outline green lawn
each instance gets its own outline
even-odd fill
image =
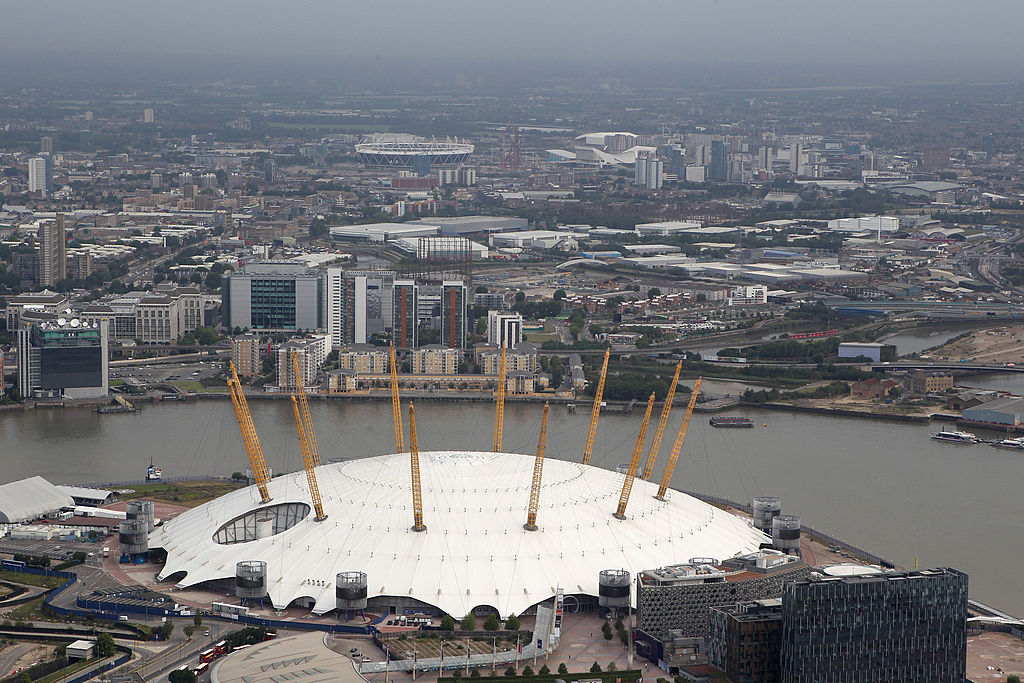
[[[48,588],[56,588],[63,584],[65,580],[58,577],[52,577],[20,572],[2,570],[0,573],[0,580],[8,581],[12,583],[17,583]]]
[[[188,393],[228,393],[227,385],[204,386],[199,380],[183,380],[173,382],[174,386],[178,387],[182,391]]]
[[[239,488],[239,484],[220,482],[196,481],[171,484],[148,484],[136,486],[131,493],[122,493],[121,498],[126,499],[144,498],[152,500],[168,502],[187,507],[194,507]]]

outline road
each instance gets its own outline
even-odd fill
[[[17,643],[0,650],[0,679],[6,678],[9,675],[15,673],[14,669],[16,664],[21,658],[38,645],[34,643]]]

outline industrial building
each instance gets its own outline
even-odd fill
[[[105,321],[98,324],[60,317],[53,320],[24,324],[17,331],[18,367],[18,383],[23,396],[30,398],[56,398],[81,399],[106,397],[109,392],[109,361],[107,325]]]
[[[15,524],[30,521],[56,513],[65,508],[75,508],[75,503],[71,495],[39,476],[29,478],[0,485],[0,524]]]
[[[838,349],[838,358],[856,358],[863,357],[875,362],[891,362],[896,360],[896,346],[891,344],[860,342],[840,342]]]
[[[1024,423],[1024,398],[1004,398],[990,401],[973,407],[965,408],[962,412],[962,419],[971,422],[986,423],[1003,426],[1014,426]]]
[[[510,216],[489,216],[478,215],[474,216],[442,217],[432,216],[428,219],[407,222],[405,225],[414,225],[422,223],[438,227],[442,236],[455,236],[479,233],[496,233],[527,229],[529,225],[528,219]]]
[[[861,682],[926,680],[947,683],[959,683],[965,679],[967,637],[968,577],[955,569],[940,568],[920,571],[883,572],[848,576],[815,576],[788,583],[783,587],[781,654],[781,680],[794,683],[829,681]]]
[[[271,504],[261,505],[255,487],[239,490],[181,514],[152,533],[149,546],[166,550],[168,558],[158,577],[186,587],[234,577],[236,563],[248,560],[266,561],[269,600],[279,609],[293,603],[309,606],[319,614],[336,608],[335,578],[339,572],[365,572],[369,608],[384,612],[429,606],[460,616],[482,605],[504,614],[519,613],[552,596],[559,585],[581,598],[597,598],[599,573],[607,568],[623,568],[634,573],[644,567],[680,563],[692,557],[731,556],[756,551],[766,537],[742,519],[675,491],[664,502],[655,498],[657,484],[636,479],[626,520],[613,517],[623,484],[623,475],[594,466],[554,459],[545,460],[535,533],[524,529],[535,463],[535,456],[487,452],[441,451],[419,454],[424,532],[409,530],[415,516],[407,453],[377,456],[315,467],[327,519],[315,521],[305,471],[277,476],[265,483]]]

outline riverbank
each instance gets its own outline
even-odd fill
[[[960,416],[942,413],[918,414],[906,414],[877,411],[833,408],[821,406],[814,406],[784,403],[740,401],[740,406],[770,410],[804,413],[845,417],[853,417],[865,419],[915,423],[927,423],[934,421],[956,422],[960,420]]]

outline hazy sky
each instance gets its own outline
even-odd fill
[[[357,55],[387,58],[406,57],[500,61],[541,58],[614,63],[648,61],[653,66],[665,62],[879,64],[906,62],[957,65],[991,63],[1024,65],[1024,1],[1020,0],[721,0],[637,0],[628,3],[603,0],[375,0],[360,2],[341,0],[179,0],[159,2],[148,0],[7,0],[0,3],[0,51],[48,50],[54,53],[142,53],[341,58]]]

